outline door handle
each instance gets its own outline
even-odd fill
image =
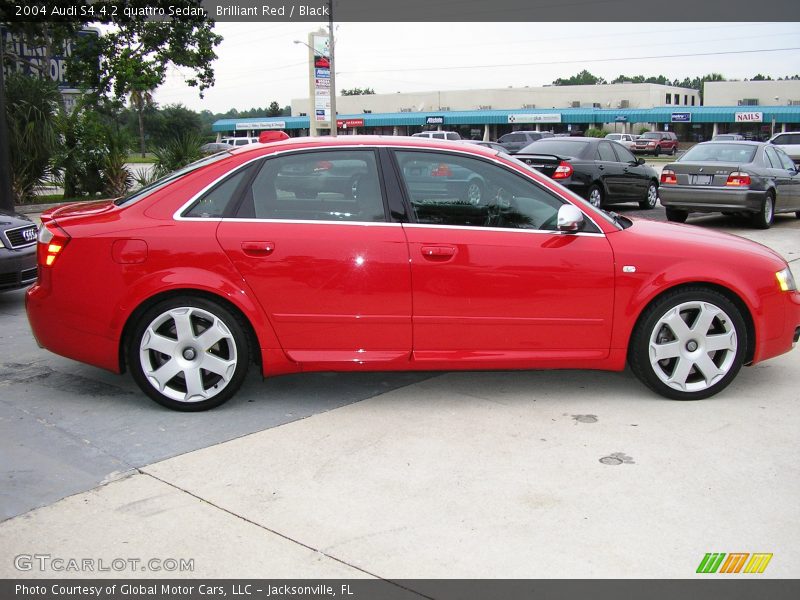
[[[424,258],[433,261],[446,261],[456,255],[456,248],[453,246],[435,246],[425,245],[421,247],[421,252]]]
[[[604,171],[604,167],[601,163],[601,165],[598,165],[598,169],[602,171],[603,169]]]
[[[268,256],[275,250],[275,243],[268,241],[245,241],[241,243],[241,247],[244,253],[253,256]]]

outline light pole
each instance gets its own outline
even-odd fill
[[[774,136],[775,133],[776,117],[774,110],[773,111],[771,123],[771,133],[770,137]],[[776,96],[775,98],[774,96],[775,106],[777,107],[779,99],[780,98]]]

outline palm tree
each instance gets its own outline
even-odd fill
[[[138,119],[140,142],[140,147],[141,157],[144,158],[146,153],[144,133],[143,114],[144,110],[153,106],[153,99],[151,90],[137,90],[135,89],[130,91],[129,96],[131,105],[137,113]]]

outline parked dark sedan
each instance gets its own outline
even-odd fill
[[[675,162],[665,166],[661,175],[661,200],[670,221],[683,222],[691,212],[720,212],[731,215],[748,214],[754,227],[765,229],[771,226],[775,213],[794,212],[800,219],[800,173],[788,155],[779,148],[769,143],[741,141],[712,141],[696,145]]]
[[[625,202],[638,202],[642,209],[654,209],[658,199],[658,176],[655,170],[618,143],[604,139],[581,137],[542,139],[529,145],[513,157],[547,175],[573,191],[597,207],[609,204]]]
[[[37,225],[25,216],[0,210],[0,292],[25,287],[35,282],[37,276],[36,257]]]

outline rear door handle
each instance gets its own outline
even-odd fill
[[[456,248],[453,246],[439,246],[425,245],[421,247],[421,252],[424,258],[433,261],[446,261],[456,255]]]
[[[245,241],[241,243],[241,248],[246,255],[261,257],[271,255],[275,248],[275,243],[268,241]]]

